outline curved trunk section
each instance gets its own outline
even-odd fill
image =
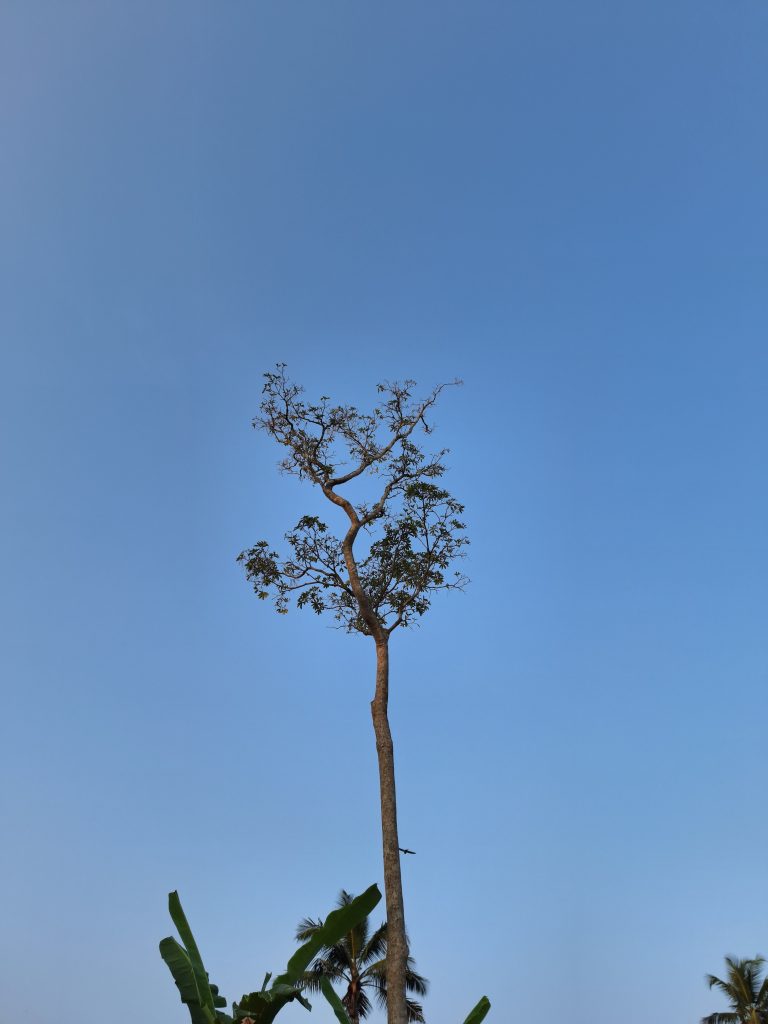
[[[387,993],[387,1024],[407,1024],[407,1010],[405,985],[408,950],[405,929],[397,818],[393,743],[388,718],[389,661],[388,637],[376,640],[377,665],[376,670],[376,688],[371,710],[377,751],[380,787],[384,879],[387,918],[387,946],[386,969]]]

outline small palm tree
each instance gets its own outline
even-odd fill
[[[371,991],[378,1005],[386,1011],[387,1001],[386,978],[387,924],[383,923],[370,935],[370,919],[366,918],[335,945],[326,947],[303,976],[302,987],[310,991],[320,989],[322,977],[327,977],[332,983],[339,982],[346,985],[346,992],[341,999],[352,1024],[357,1024],[369,1015],[373,1006],[366,990]],[[406,973],[406,992],[422,996],[427,993],[428,981],[416,972],[413,958],[408,956]],[[322,927],[323,921],[306,918],[299,923],[295,939],[303,943]],[[406,998],[408,1020],[414,1024],[424,1024],[422,1005],[410,998]],[[338,907],[347,906],[355,897],[342,889],[337,902]]]
[[[714,1013],[702,1019],[701,1024],[768,1024],[768,976],[761,982],[760,975],[765,959],[759,956],[749,959],[724,958],[727,968],[727,980],[723,980],[713,975],[708,975],[707,980],[710,988],[719,988],[729,1000],[731,1009],[727,1012]]]

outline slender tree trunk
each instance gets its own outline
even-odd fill
[[[379,772],[384,881],[387,918],[387,946],[386,967],[388,1024],[407,1024],[407,1008],[405,984],[408,950],[406,937],[398,836],[393,744],[388,718],[389,674],[389,634],[381,627],[361,582],[353,552],[354,541],[361,527],[357,514],[348,502],[328,488],[324,492],[331,501],[345,509],[350,519],[350,527],[341,546],[353,593],[376,646],[376,685],[371,710],[376,743]]]
[[[375,695],[371,707],[378,761],[380,789],[384,880],[387,920],[387,947],[386,968],[388,1024],[407,1024],[407,1010],[405,984],[408,950],[406,938],[397,821],[396,795],[393,744],[388,717],[389,659],[388,639],[387,635],[376,639],[377,666]]]

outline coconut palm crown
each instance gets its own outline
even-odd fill
[[[311,991],[319,991],[323,977],[347,987],[342,1002],[352,1023],[357,1024],[368,1016],[373,1007],[368,991],[383,1010],[387,1010],[386,978],[387,924],[383,923],[371,934],[369,917],[345,935],[341,941],[332,946],[325,947],[302,978],[302,988]],[[416,972],[414,959],[408,955],[406,974],[406,993],[425,996],[428,986],[427,980]],[[322,927],[323,921],[305,918],[298,924],[295,940],[302,942],[310,938]],[[406,1001],[409,1022],[424,1024],[423,1007],[409,996]],[[342,889],[337,900],[338,907],[345,907],[355,898]]]
[[[726,1012],[717,1012],[701,1019],[701,1024],[768,1024],[768,976],[761,981],[761,972],[765,959],[759,956],[748,959],[725,958],[727,970],[727,979],[723,980],[713,975],[707,975],[707,981],[710,988],[718,988],[725,994],[730,1003],[730,1010]]]

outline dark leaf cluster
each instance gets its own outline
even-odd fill
[[[285,613],[293,596],[298,607],[309,607],[316,613],[330,612],[343,628],[368,635],[413,625],[429,608],[436,591],[462,589],[469,580],[452,565],[464,555],[467,543],[462,505],[437,483],[445,471],[445,450],[427,454],[413,440],[414,431],[432,432],[427,416],[443,388],[437,388],[423,401],[413,399],[414,381],[378,385],[381,400],[371,413],[361,413],[356,407],[332,405],[326,396],[315,403],[304,402],[301,388],[288,380],[282,365],[267,375],[260,417],[254,421],[287,450],[281,468],[317,485],[327,499],[346,513],[348,530],[343,537],[334,536],[317,516],[304,516],[285,537],[289,551],[282,557],[264,539],[238,556],[259,599],[273,598],[278,612]],[[362,477],[375,478],[377,490],[374,500],[355,502],[344,493],[345,486]],[[353,543],[362,530],[368,547],[363,555],[353,554]]]

